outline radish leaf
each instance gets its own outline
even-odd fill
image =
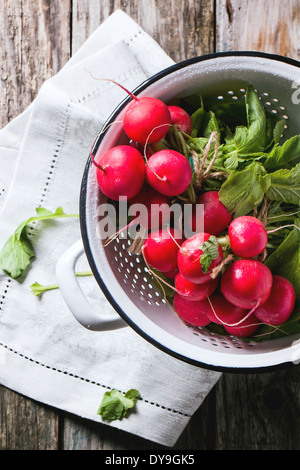
[[[27,233],[27,226],[33,222],[49,220],[50,219],[72,217],[78,217],[78,214],[65,214],[62,208],[58,207],[54,213],[44,208],[36,208],[36,215],[22,222],[17,228],[4,245],[0,252],[0,268],[14,279],[18,278],[30,264],[31,260],[35,255],[35,251]]]
[[[211,264],[214,259],[218,258],[219,254],[219,244],[218,239],[214,236],[210,236],[207,241],[206,241],[199,247],[202,251],[202,256],[201,254],[200,260],[201,266],[203,273],[207,273]]]
[[[265,192],[267,191],[270,184],[270,176],[266,174],[264,167],[259,162],[253,162],[243,170],[231,172],[228,178],[223,184],[219,192],[219,196],[220,200],[225,206],[229,212],[234,214],[235,217],[248,214],[250,212],[262,202]]]
[[[300,161],[300,135],[297,135],[284,142],[283,146],[275,146],[269,155],[264,163],[265,168],[269,171],[273,171],[281,168],[288,163],[295,161]]]
[[[282,242],[274,252],[266,259],[265,263],[269,268],[273,275],[281,275],[290,281],[294,286],[296,293],[297,301],[300,302],[300,233],[299,229],[295,227]],[[299,220],[295,219],[295,225],[300,225]]]
[[[247,117],[247,126],[238,126],[236,129],[234,139],[237,151],[239,155],[248,157],[251,154],[264,151],[266,146],[267,132],[266,126],[267,124],[266,113],[255,91],[252,86],[248,86],[245,97]]]
[[[286,169],[281,169],[274,172],[270,174],[271,183],[268,189],[267,193],[267,197],[271,200],[298,205],[300,205],[300,162],[295,167],[290,170]]]
[[[102,415],[103,418],[109,420],[120,420],[128,415],[129,410],[133,408],[137,400],[140,395],[138,391],[134,389],[129,390],[124,394],[114,388],[113,390],[104,393],[102,401],[96,414]]]

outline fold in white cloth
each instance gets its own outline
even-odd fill
[[[96,333],[84,329],[75,319],[64,303],[59,290],[48,291],[39,299],[30,292],[30,285],[36,281],[42,284],[52,284],[55,280],[55,266],[60,257],[80,236],[79,221],[75,218],[57,220],[33,227],[30,236],[37,255],[25,276],[15,281],[1,271],[0,281],[0,383],[16,391],[40,402],[91,420],[118,428],[166,446],[173,446],[193,414],[220,377],[219,373],[198,368],[173,358],[149,344],[129,327],[114,331]],[[122,11],[118,10],[99,27],[59,73],[44,83],[37,97],[27,110],[0,131],[0,243],[1,247],[22,221],[33,215],[37,206],[53,210],[60,206],[68,213],[78,212],[80,184],[91,143],[106,119],[124,96],[124,91],[108,82],[94,80],[91,75],[114,79],[131,90],[150,76],[173,63],[156,42]],[[141,397],[134,412],[122,420],[116,420],[107,424],[97,412],[104,392],[113,388],[126,392],[130,388],[138,389]],[[80,280],[82,288],[95,308],[111,310],[110,306],[92,276]],[[82,268],[89,269],[84,257],[80,262]]]

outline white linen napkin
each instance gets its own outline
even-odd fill
[[[148,343],[129,327],[107,332],[94,332],[86,330],[76,321],[64,302],[59,289],[44,293],[40,299],[30,292],[30,285],[36,281],[42,284],[55,284],[55,269],[58,259],[80,236],[79,221],[75,218],[57,220],[33,226],[30,236],[37,255],[29,269],[19,280],[14,280],[1,271],[0,278],[0,384],[40,402],[91,420],[115,427],[169,447],[174,445],[193,414],[220,377],[220,373],[198,368],[171,357]],[[44,83],[37,97],[27,110],[0,131],[0,243],[1,247],[22,221],[35,214],[35,208],[39,206],[53,211],[60,206],[68,213],[78,213],[80,185],[92,141],[106,119],[124,96],[124,91],[108,82],[94,80],[88,72],[95,76],[113,79],[132,90],[148,77],[173,63],[153,39],[122,11],[118,10],[99,27],[59,73]],[[140,396],[133,413],[126,418],[107,423],[96,413],[104,392],[114,388],[124,392],[132,388],[139,390]],[[112,310],[93,277],[79,279],[82,288],[96,309]],[[81,268],[89,269],[85,257],[80,260]]]

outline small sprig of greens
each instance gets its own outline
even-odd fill
[[[40,221],[40,222],[52,219],[80,217],[76,214],[66,214],[60,206],[53,212],[41,207],[36,207],[36,215],[22,222],[17,228],[4,245],[0,252],[0,268],[14,279],[18,279],[30,264],[32,259],[35,255],[35,251],[31,241],[28,236],[27,228],[31,223]]]
[[[105,420],[113,421],[111,420],[122,420],[123,418],[128,416],[129,411],[133,409],[140,394],[137,390],[133,389],[129,390],[124,394],[119,391],[113,388],[112,390],[105,392],[103,396],[102,401],[97,412],[97,414],[102,416]]]
[[[200,259],[201,266],[203,273],[207,273],[212,262],[214,260],[219,257],[219,243],[217,237],[213,236],[210,236],[207,241],[206,241],[202,244],[201,244],[200,248],[202,252]]]
[[[38,282],[34,282],[30,287],[32,294],[38,297],[39,297],[44,293],[52,290],[59,289],[59,285],[57,284],[42,285]],[[79,277],[91,276],[94,274],[90,271],[81,271],[74,274]]]

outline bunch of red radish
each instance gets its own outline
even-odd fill
[[[199,261],[202,254],[201,246],[210,235],[206,233],[198,233],[178,246],[177,263],[179,271],[175,278],[175,286],[174,307],[179,316],[188,323],[197,326],[207,326],[212,322],[223,326],[227,332],[235,336],[244,337],[252,336],[261,323],[274,326],[279,325],[287,321],[294,309],[296,297],[294,288],[290,281],[281,276],[273,275],[268,267],[257,258],[265,250],[268,239],[268,234],[266,228],[260,220],[251,216],[241,216],[231,221],[227,227],[230,249],[233,254],[233,260],[217,278],[210,278],[213,268],[223,260],[223,252],[220,244],[218,258],[214,260],[209,268],[209,272],[203,273]],[[219,223],[217,206],[214,204],[214,215]],[[204,213],[210,213],[211,208],[208,203],[204,208]],[[219,200],[220,210],[224,212],[224,207]]]
[[[272,274],[268,267],[259,258],[266,248],[268,240],[268,233],[263,223],[257,218],[250,216],[243,216],[234,219],[219,199],[217,190],[201,193],[198,202],[204,206],[204,232],[194,234],[191,238],[184,239],[182,232],[174,228],[164,227],[163,214],[159,226],[151,226],[151,211],[145,223],[150,231],[143,244],[142,253],[147,265],[170,279],[174,279],[174,291],[173,306],[178,316],[187,323],[199,327],[204,327],[212,323],[222,325],[229,334],[241,337],[247,337],[253,335],[261,323],[272,325],[282,324],[290,317],[295,305],[295,291],[293,286],[287,279]],[[150,210],[153,202],[158,209],[160,204],[169,203],[169,198],[180,195],[186,191],[192,180],[192,170],[188,159],[182,154],[174,150],[168,149],[153,152],[148,159],[131,143],[111,148],[107,153],[97,156],[97,160],[91,155],[94,163],[97,167],[97,179],[100,190],[109,198],[117,201],[123,196],[129,200],[144,203]],[[169,106],[155,98],[145,97],[139,98],[128,92],[133,99],[124,116],[123,125],[124,131],[131,141],[141,145],[145,145],[157,142],[164,138],[172,125],[176,124],[179,130],[187,134],[192,131],[192,122],[190,116],[179,106]],[[203,245],[213,237],[217,240],[217,252],[206,270],[202,269],[201,258],[204,253]],[[232,255],[232,260],[227,266],[223,265],[224,253],[221,240],[226,232],[227,249]],[[213,275],[215,269],[221,266],[218,275]],[[189,223],[193,227],[195,222],[192,217]]]
[[[138,194],[146,180],[153,189],[166,196],[176,196],[184,192],[190,184],[192,176],[191,166],[185,156],[174,150],[166,149],[153,153],[146,163],[141,152],[132,145],[117,145],[104,154],[99,156],[96,161],[91,154],[94,164],[98,167],[97,176],[98,185],[105,196],[113,200],[119,200],[121,196],[130,199]],[[123,120],[123,126],[125,133],[132,142],[142,145],[150,144],[161,140],[167,133],[171,125],[176,124],[183,131],[189,133],[192,127],[191,117],[182,108],[175,106],[168,106],[159,99],[148,97],[138,98],[129,92],[133,99],[129,105]]]

